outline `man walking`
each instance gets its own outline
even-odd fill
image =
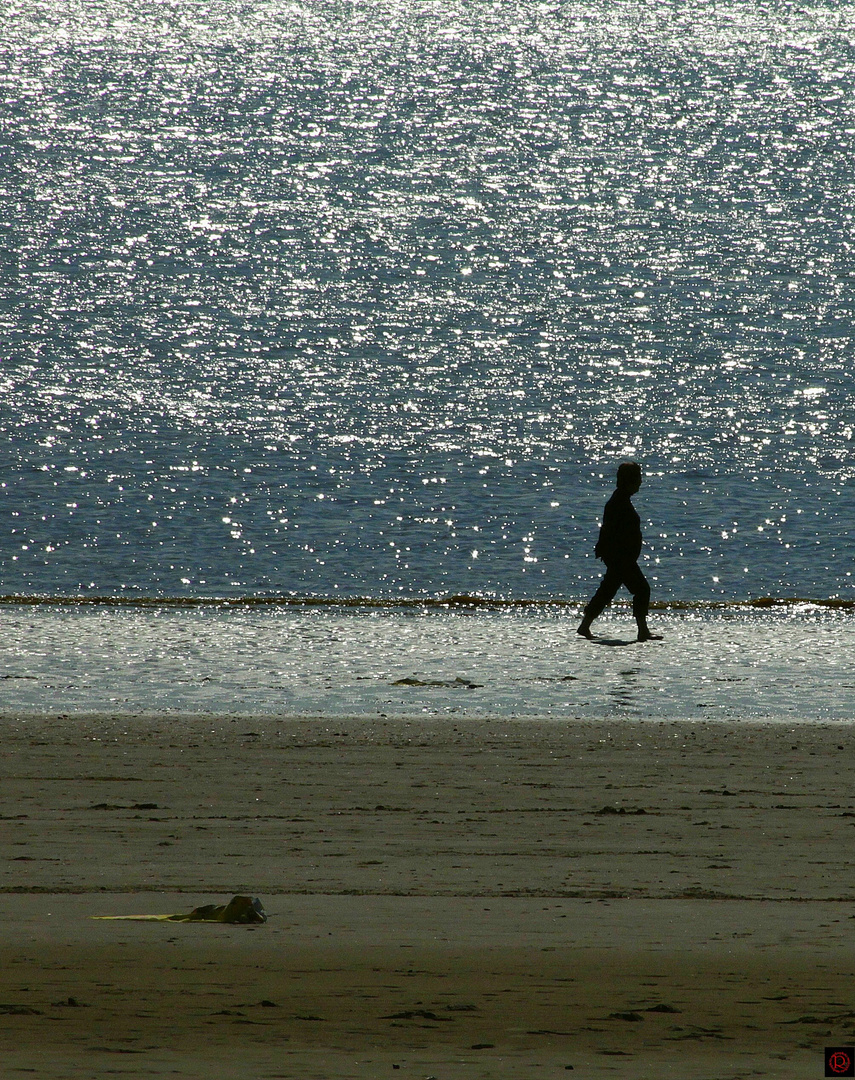
[[[591,624],[613,599],[623,584],[633,596],[633,612],[638,628],[638,641],[661,640],[660,636],[653,634],[647,624],[650,593],[650,587],[638,564],[642,543],[642,537],[639,516],[630,499],[640,488],[642,477],[641,467],[636,462],[623,462],[617,470],[617,488],[606,504],[603,520],[594,554],[605,563],[606,571],[600,586],[584,610],[583,619],[576,632],[583,637],[592,638]]]

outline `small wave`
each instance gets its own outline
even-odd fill
[[[534,611],[549,612],[558,610],[579,611],[585,601],[562,598],[513,598],[458,594],[443,596],[374,597],[368,596],[347,597],[303,595],[169,596],[77,595],[11,594],[0,597],[0,605],[16,607],[204,608],[270,608],[358,610],[398,610],[429,611],[433,610]],[[734,612],[756,610],[816,609],[855,611],[855,599],[796,597],[760,597],[734,600],[666,600],[652,602],[651,610],[662,612]],[[614,608],[630,607],[629,601],[617,601]]]

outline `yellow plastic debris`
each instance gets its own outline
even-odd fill
[[[227,905],[206,905],[195,908],[188,913],[161,915],[132,915],[92,916],[92,918],[106,920],[165,921],[180,922],[196,922],[200,921],[239,924],[259,924],[267,921],[267,916],[259,899],[246,896],[235,895]]]

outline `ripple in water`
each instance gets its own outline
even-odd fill
[[[15,1],[0,64],[4,243],[0,420],[6,437],[1,563],[3,592],[182,594],[292,592],[388,595],[450,591],[583,598],[597,573],[589,551],[616,458],[637,456],[651,474],[640,499],[657,595],[679,599],[851,595],[852,374],[847,352],[852,316],[853,12],[838,5],[584,4],[477,2],[126,4]]]

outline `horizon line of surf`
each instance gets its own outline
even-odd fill
[[[581,609],[587,601],[563,597],[520,598],[460,593],[444,595],[374,596],[346,596],[302,594],[183,595],[61,594],[0,594],[0,605],[7,607],[103,607],[130,608],[311,608],[381,610],[435,610],[474,609],[500,611],[529,610]],[[855,610],[855,598],[786,596],[782,597],[763,596],[737,599],[673,599],[652,601],[651,610],[661,612],[690,612],[788,609],[797,607],[831,610]],[[619,600],[613,604],[618,608],[631,606],[631,601]]]

